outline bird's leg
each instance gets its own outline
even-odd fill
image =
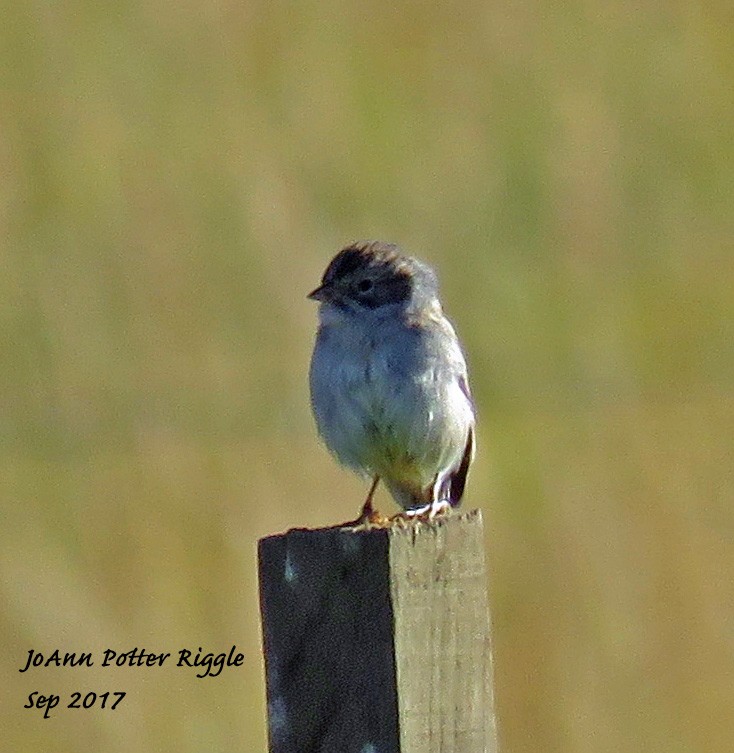
[[[451,505],[449,501],[441,496],[445,496],[446,492],[442,487],[444,486],[444,478],[437,474],[430,490],[430,502],[419,507],[406,510],[401,515],[408,519],[428,522],[445,515],[451,510]]]
[[[447,491],[444,487],[444,477],[437,475],[431,487],[428,504],[416,508],[405,510],[401,515],[404,519],[428,522],[444,516],[450,512],[452,508],[450,501],[446,499]]]
[[[359,516],[356,520],[344,525],[350,527],[355,527],[363,525],[385,525],[389,520],[378,511],[374,509],[372,502],[376,489],[380,479],[379,476],[375,476]]]
[[[428,509],[427,516],[430,521],[449,513],[452,509],[451,505],[447,500],[441,499],[437,499],[431,503]]]
[[[444,475],[438,474],[434,481],[431,497],[431,502],[428,507],[427,512],[427,519],[430,521],[447,514],[451,509],[451,505],[447,498],[449,491],[445,483],[446,480]]]
[[[375,476],[362,509],[362,517],[366,519],[375,513],[372,503],[375,491],[379,482],[379,476]]]
[[[362,509],[359,519],[362,522],[377,524],[384,522],[384,516],[374,509],[373,504],[373,498],[380,479],[379,476],[375,476]]]

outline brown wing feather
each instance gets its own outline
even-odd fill
[[[468,433],[467,440],[461,462],[455,472],[449,476],[448,480],[449,484],[449,501],[452,507],[458,507],[464,492],[468,471],[474,455],[474,429],[472,426]]]

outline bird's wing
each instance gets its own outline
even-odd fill
[[[462,458],[457,468],[449,477],[449,501],[452,507],[456,507],[459,505],[464,492],[468,471],[474,455],[474,425],[469,428],[466,444]]]

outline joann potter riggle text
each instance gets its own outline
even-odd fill
[[[238,652],[234,644],[229,651],[220,653],[206,652],[199,646],[197,653],[187,649],[181,649],[177,652],[176,667],[187,667],[199,669],[195,676],[200,678],[218,676],[225,667],[240,667],[244,662],[244,655]],[[105,667],[115,666],[120,667],[145,667],[164,666],[173,653],[169,652],[155,653],[142,648],[135,647],[127,651],[116,651],[108,648],[102,652],[100,666]],[[61,652],[57,649],[47,656],[31,648],[24,666],[18,670],[22,673],[34,668],[95,666],[96,662],[92,652]]]

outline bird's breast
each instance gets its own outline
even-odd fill
[[[464,446],[470,409],[453,372],[440,357],[424,347],[411,330],[392,331],[388,328],[366,331],[345,327],[323,327],[319,333],[312,363],[311,380],[312,400],[318,427],[327,445],[342,462],[355,468],[425,484]]]

